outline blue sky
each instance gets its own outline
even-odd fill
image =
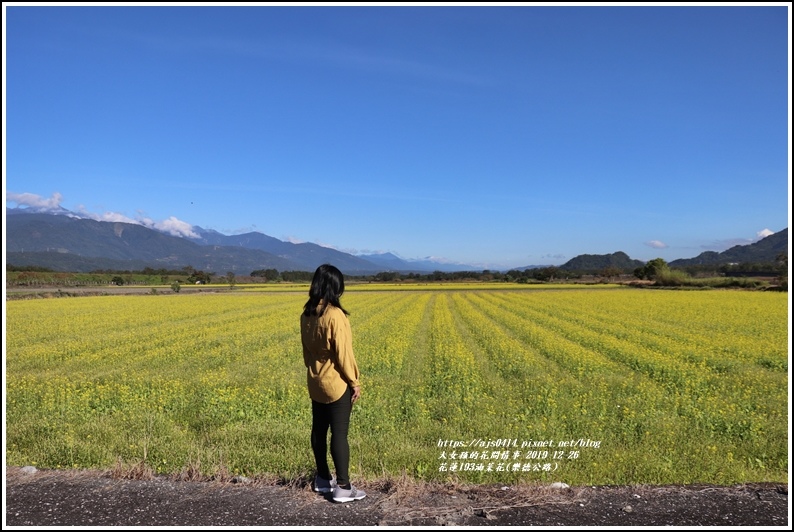
[[[790,219],[790,12],[788,4],[656,7],[496,6],[265,6],[35,7],[7,2],[4,7],[4,197],[6,207],[56,205],[98,219],[129,220],[182,233],[198,226],[228,234],[258,231],[283,240],[317,243],[355,254],[391,251],[406,259],[432,257],[491,269],[562,263],[578,255],[624,252],[636,260],[691,258],[707,250],[721,251],[788,227]]]

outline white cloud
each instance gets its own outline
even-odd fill
[[[644,243],[646,245],[655,249],[664,249],[670,247],[666,244],[658,240],[652,240]]]
[[[767,228],[763,229],[763,230],[758,232],[757,235],[758,239],[762,239],[775,233]]]
[[[193,226],[172,216],[167,219],[160,222],[154,222],[152,226],[154,228],[172,235],[182,237],[198,238],[200,236],[195,232],[193,230]]]
[[[104,222],[114,222],[135,224],[164,232],[173,236],[199,238],[198,234],[193,230],[193,226],[172,216],[159,222],[146,217],[131,218],[123,214],[109,211],[99,214],[88,211],[83,205],[79,205],[75,211],[78,216]],[[17,194],[9,191],[6,200],[15,203],[19,206],[24,206],[37,211],[54,212],[69,212],[60,206],[63,199],[62,194],[56,192],[49,198],[30,193]]]
[[[545,254],[540,257],[542,259],[549,259],[558,260],[562,261],[568,257],[564,254],[562,254],[556,253],[558,254]]]
[[[93,219],[97,221],[127,223],[141,225],[148,228],[157,230],[174,236],[196,238],[200,236],[193,230],[193,226],[172,216],[165,220],[161,221],[157,221],[147,217],[131,218],[123,214],[109,211],[101,214],[92,213],[87,211],[84,207],[80,206],[78,211],[82,216]]]
[[[61,193],[56,192],[49,198],[44,198],[38,195],[30,193],[25,193],[19,194],[11,192],[7,192],[7,200],[15,203],[19,206],[24,206],[37,209],[57,210],[61,209],[60,204],[63,198]]]
[[[104,222],[114,222],[127,223],[141,225],[141,222],[128,217],[122,214],[113,212],[107,212],[100,214],[90,212],[82,205],[77,208],[77,212],[83,217]]]
[[[458,262],[448,258],[440,256],[427,256],[420,259],[416,259],[414,260],[429,261],[434,262],[442,264],[457,264]]]

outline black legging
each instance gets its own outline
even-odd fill
[[[352,403],[351,399],[352,394],[349,386],[342,397],[336,401],[326,404],[312,400],[312,420],[311,443],[319,476],[328,480],[332,479],[327,460],[327,435],[329,427],[331,431],[331,453],[337,476],[337,485],[346,486],[349,482],[349,455],[348,432]]]

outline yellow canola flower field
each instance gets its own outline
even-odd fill
[[[478,289],[478,285],[400,290],[398,286],[352,286],[341,300],[350,313],[355,353],[362,373],[363,397],[354,407],[350,437],[353,475],[368,478],[408,474],[418,478],[478,482],[566,482],[572,485],[601,484],[736,483],[788,480],[788,307],[787,294],[743,291],[676,291],[625,289]],[[287,479],[314,475],[309,443],[310,411],[299,337],[299,315],[308,294],[303,290],[257,290],[220,293],[65,298],[6,302],[6,458],[8,465],[34,465],[41,468],[110,468],[117,464],[143,465],[162,475],[196,470],[207,476],[222,471],[251,476],[274,475]]]

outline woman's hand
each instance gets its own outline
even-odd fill
[[[360,398],[361,394],[361,390],[360,386],[357,386],[352,388],[352,394],[351,401],[353,404]]]

